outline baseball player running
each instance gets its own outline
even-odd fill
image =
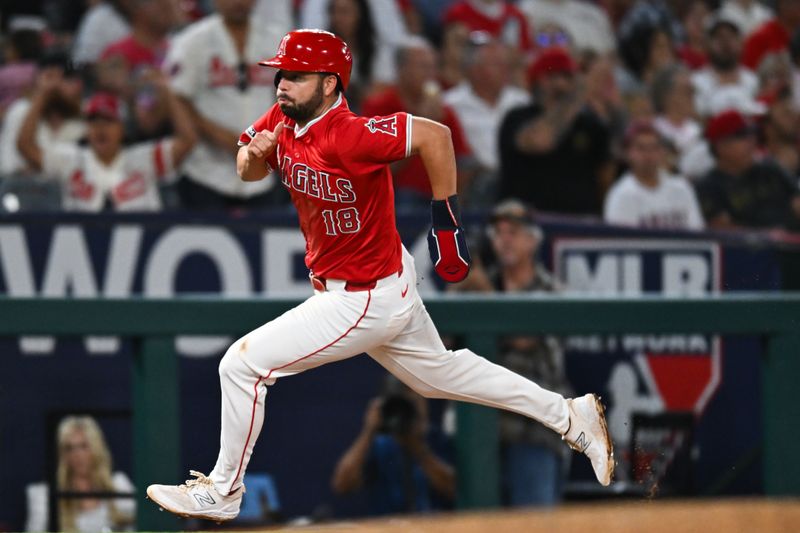
[[[244,490],[242,479],[263,423],[266,388],[280,378],[365,352],[422,396],[466,401],[508,410],[528,416],[562,435],[567,444],[588,456],[600,484],[609,485],[615,467],[602,405],[594,394],[569,400],[467,350],[447,351],[417,292],[414,262],[401,243],[395,224],[392,182],[388,164],[417,153],[422,159],[432,183],[432,227],[427,237],[435,270],[446,282],[458,282],[468,274],[470,262],[457,202],[454,151],[446,126],[404,113],[370,118],[355,116],[341,93],[347,88],[353,59],[347,45],[332,33],[316,30],[296,30],[283,37],[276,56],[259,64],[277,69],[277,103],[241,135],[236,171],[244,181],[260,180],[279,167],[283,183],[291,193],[307,243],[306,262],[315,294],[293,309],[240,338],[228,349],[219,366],[222,395],[221,448],[215,467],[208,476],[192,471],[194,478],[181,485],[149,485],[146,494],[162,508],[182,516],[224,521],[237,517]]]

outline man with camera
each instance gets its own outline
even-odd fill
[[[427,404],[424,398],[407,389],[373,398],[367,409],[362,430],[340,459],[335,469],[332,481],[333,492],[344,494],[366,487],[371,514],[379,515],[429,511],[438,507],[440,502],[450,502],[454,499],[456,488],[454,468],[433,451],[431,446],[436,437],[428,431],[427,416]]]

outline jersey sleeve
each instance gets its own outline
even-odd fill
[[[337,136],[330,141],[337,147],[342,166],[355,175],[359,170],[368,171],[373,167],[387,164],[411,156],[412,129],[413,119],[412,115],[404,112],[384,116],[366,117],[356,116],[348,118],[346,122],[338,124],[331,132]]]
[[[152,182],[169,183],[173,182],[177,178],[172,156],[172,139],[161,139],[163,140],[140,143],[131,146],[125,149],[125,157],[138,171],[142,172],[146,179]]]
[[[278,104],[274,104],[265,114],[260,117],[250,126],[243,131],[239,137],[238,144],[240,147],[249,144],[250,142],[257,133],[264,130],[273,131],[280,121],[284,118],[279,108]],[[278,169],[279,165],[277,159],[277,150],[267,157],[267,163],[270,169]]]
[[[80,166],[80,152],[81,148],[76,144],[68,143],[55,143],[42,150],[42,170],[45,175],[55,177],[61,180],[67,180],[75,169]]]

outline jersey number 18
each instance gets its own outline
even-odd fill
[[[336,210],[323,210],[322,214],[326,229],[326,234],[333,236],[340,234],[355,233],[359,231],[360,227],[360,222],[357,209],[352,207]]]

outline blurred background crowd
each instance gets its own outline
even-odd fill
[[[274,102],[273,71],[255,63],[273,53],[283,33],[295,27],[331,29],[348,43],[354,54],[353,83],[346,93],[352,109],[368,116],[404,111],[446,123],[452,131],[458,160],[459,193],[466,207],[483,210],[510,196],[540,211],[601,218],[612,224],[678,229],[741,227],[796,229],[800,223],[798,124],[800,94],[800,0],[776,0],[768,5],[754,0],[518,0],[89,0],[85,2],[35,1],[12,2],[2,19],[3,64],[0,68],[0,167],[3,210],[186,210],[286,209],[290,199],[274,177],[249,185],[236,180],[234,163],[237,135]],[[421,161],[414,158],[393,165],[398,210],[424,208],[431,192]]]
[[[537,254],[544,238],[537,213],[553,213],[586,223],[684,231],[758,229],[786,236],[800,227],[800,0],[441,0],[9,0],[0,14],[0,209],[1,213],[155,211],[291,213],[290,197],[274,175],[255,183],[242,183],[234,173],[238,136],[275,101],[274,71],[256,64],[274,53],[284,33],[298,27],[326,28],[346,40],[355,58],[347,99],[355,112],[370,116],[404,111],[445,123],[453,134],[462,206],[487,220],[474,271],[455,291],[550,292],[562,288]],[[426,402],[389,381],[366,409],[362,427],[333,467],[330,489],[338,495],[367,488],[369,513],[380,514],[452,508],[455,488],[454,456],[447,428],[453,407],[437,407],[442,426],[431,424]],[[503,454],[504,502],[511,505],[554,504],[561,499],[570,464],[566,449],[554,434],[518,416],[502,413],[499,425]],[[133,491],[127,476],[113,471],[101,430],[91,419],[70,418],[57,431],[58,491]],[[571,395],[559,339],[528,336],[502,339],[499,362],[551,389]],[[61,529],[87,531],[131,527],[132,506],[100,498],[60,503]],[[398,214],[427,214],[431,190],[421,159],[414,157],[392,165]],[[244,481],[253,495],[241,517],[263,523],[283,519],[277,491],[270,475],[262,472]],[[34,484],[27,490],[27,529],[37,531],[46,526],[48,487]]]

